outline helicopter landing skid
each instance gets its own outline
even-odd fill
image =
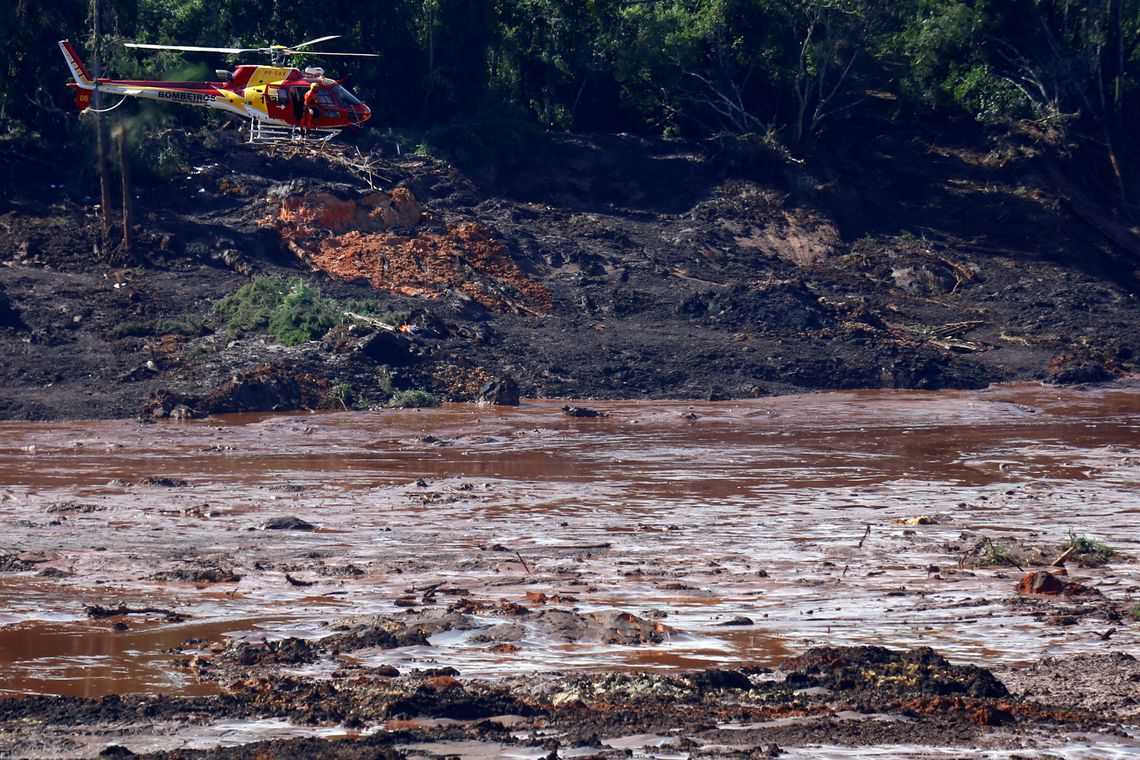
[[[292,142],[317,143],[325,143],[339,134],[341,130],[337,129],[313,129],[307,130],[297,127],[282,127],[269,125],[257,120],[250,122],[249,143],[256,144],[266,144]]]

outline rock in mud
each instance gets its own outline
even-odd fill
[[[281,366],[267,364],[235,376],[227,383],[212,391],[197,403],[192,405],[197,411],[209,414],[262,411],[286,411],[319,408],[327,393],[329,385],[327,380]]]
[[[1094,596],[1102,595],[1097,589],[1074,581],[1067,581],[1048,571],[1034,571],[1026,574],[1018,583],[1017,592],[1024,595],[1037,595]]]
[[[219,566],[186,566],[158,572],[153,576],[154,580],[199,583],[239,583],[242,577],[238,575],[232,569]]]
[[[748,690],[752,688],[752,683],[748,676],[738,670],[725,670],[714,668],[690,674],[687,679],[701,692],[720,690]]]
[[[316,526],[300,518],[293,516],[271,518],[260,527],[265,530],[283,530],[306,531],[312,531],[316,530]]]
[[[264,641],[260,644],[250,644],[246,642],[237,642],[223,653],[223,658],[243,667],[274,665],[292,665],[313,663],[319,658],[319,650],[310,641],[294,637],[273,641]]]
[[[987,670],[974,666],[954,666],[927,646],[905,651],[895,651],[876,646],[856,647],[816,647],[784,663],[783,669],[789,671],[785,681],[787,686],[799,689],[822,687],[876,703],[890,699],[894,700],[936,696],[987,697],[998,698],[1008,696],[1007,688]]]
[[[563,609],[545,609],[528,616],[525,623],[539,638],[566,642],[589,641],[598,641],[606,643],[632,646],[661,643],[673,629],[659,622],[649,621],[627,612],[612,610],[583,614]],[[494,635],[495,629],[491,629],[490,635]]]
[[[22,318],[5,291],[0,287],[0,328],[6,328],[19,331],[28,329]]]
[[[566,416],[580,418],[595,418],[606,415],[593,409],[568,405],[561,408],[563,412]]]
[[[378,615],[355,616],[334,621],[328,627],[337,632],[321,641],[322,646],[331,651],[337,652],[376,647],[386,649],[408,646],[428,646],[428,637],[437,633],[450,630],[472,630],[480,626],[466,615],[438,610],[428,610],[395,618]]]
[[[1046,382],[1057,384],[1074,384],[1103,382],[1114,379],[1123,373],[1115,361],[1098,350],[1083,346],[1058,354],[1052,358],[1045,378]]]
[[[520,402],[519,388],[517,383],[512,377],[507,377],[494,378],[486,382],[479,391],[477,401],[481,404],[512,406],[518,406]]]

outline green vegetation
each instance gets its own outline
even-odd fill
[[[374,302],[353,300],[342,302],[321,296],[317,291],[298,278],[287,279],[274,276],[257,277],[214,305],[214,311],[226,320],[228,330],[235,335],[251,332],[264,332],[272,335],[278,343],[290,346],[322,338],[328,331],[346,321],[345,311],[372,317],[391,325],[399,325],[407,316],[407,312],[384,311]]]
[[[338,406],[347,411],[349,405],[353,400],[355,394],[351,385],[347,383],[335,383],[329,390],[327,398],[331,406]]]
[[[1008,544],[996,543],[987,537],[978,560],[978,564],[984,566],[1020,566],[1015,553]]]
[[[1087,565],[1102,565],[1110,561],[1116,553],[1115,549],[1101,542],[1086,536],[1078,536],[1070,534],[1070,539],[1065,548],[1074,550],[1070,556],[1075,560]]]
[[[293,280],[281,301],[268,315],[267,330],[279,343],[290,346],[321,338],[327,332],[342,321],[342,314],[335,301],[321,297],[305,283]]]
[[[1126,616],[1135,621],[1140,621],[1140,603],[1136,603],[1131,606],[1125,613]]]
[[[387,405],[393,408],[405,408],[428,407],[440,406],[441,402],[439,398],[429,392],[415,389],[396,392],[389,401]]]
[[[161,318],[153,322],[133,321],[121,323],[112,328],[109,332],[110,337],[114,338],[174,335],[181,335],[189,337],[197,337],[207,333],[208,329],[202,320],[195,317],[191,317],[183,321]]]
[[[374,121],[414,137],[403,141],[465,161],[495,162],[525,149],[536,130],[620,131],[700,138],[762,138],[740,157],[765,163],[779,157],[807,159],[832,136],[888,119],[984,125],[994,133],[1029,136],[1036,150],[1051,150],[1123,210],[1135,208],[1140,150],[1133,126],[1140,121],[1140,0],[1006,0],[903,0],[887,3],[864,0],[484,0],[396,0],[338,7],[335,28],[319,30],[344,35],[333,46],[380,53],[377,59],[321,60],[321,45],[294,63],[335,65],[337,75],[350,75],[360,97],[382,107]],[[124,0],[101,4],[101,50],[90,50],[91,4],[85,0],[63,0],[48,5],[20,2],[0,19],[0,132],[92,140],[75,115],[57,39],[70,37],[91,66],[99,57],[104,75],[199,79],[202,71],[235,63],[223,56],[130,51],[122,41],[193,45],[294,43],[314,36],[313,21],[325,8],[304,2],[285,4],[266,14],[257,0],[209,4],[196,0]],[[130,101],[112,117],[153,125],[159,121],[195,129],[226,117],[199,109],[164,107]],[[159,178],[185,170],[185,159],[177,145],[140,136],[139,159]]]

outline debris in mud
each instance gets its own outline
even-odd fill
[[[1082,567],[1098,567],[1116,559],[1126,558],[1108,545],[1086,536],[1071,536],[1067,542],[1059,546],[1055,544],[1040,544],[1010,537],[993,538],[986,536],[979,539],[963,551],[960,544],[947,545],[947,551],[959,551],[959,567],[995,567],[1004,566],[1022,569],[1029,566],[1060,567],[1070,561]],[[961,540],[968,540],[969,536],[964,533]]]
[[[590,408],[567,405],[562,407],[562,411],[566,416],[580,418],[594,418],[607,416],[606,414]]]
[[[1125,374],[1116,361],[1097,349],[1087,346],[1078,346],[1051,358],[1045,378],[1047,382],[1060,385],[1104,382],[1121,376]]]
[[[288,573],[285,573],[284,577],[287,583],[296,587],[310,587],[317,584],[316,582],[310,581],[305,581],[294,577]]]
[[[51,514],[89,514],[95,512],[107,510],[107,506],[69,500],[67,501],[54,503],[47,506],[44,511]]]
[[[917,526],[938,524],[938,519],[932,515],[919,515],[905,518],[897,518],[892,522],[896,525],[905,526]]]
[[[377,648],[388,649],[407,646],[427,646],[427,637],[440,632],[452,630],[469,630],[480,627],[465,615],[445,611],[431,610],[394,618],[382,616],[359,616],[341,619],[329,623],[328,627],[337,633],[321,639],[321,646],[331,652],[353,651],[365,648]]]
[[[139,485],[163,487],[166,488],[183,488],[188,486],[188,482],[185,480],[161,476],[147,476],[138,481]]]
[[[276,364],[263,364],[255,369],[235,375],[229,382],[213,390],[192,406],[198,411],[208,414],[233,412],[309,410],[320,408],[328,395],[329,381]]]
[[[1004,667],[997,673],[1013,694],[1019,697],[1072,710],[1080,710],[1103,715],[1113,715],[1134,721],[1140,716],[1140,660],[1122,651],[1102,654],[1079,654],[1063,657],[1048,657],[1027,667]]]
[[[293,637],[279,640],[264,641],[259,644],[250,644],[246,642],[238,642],[225,649],[221,656],[239,666],[244,667],[275,665],[288,665],[307,664],[317,661],[321,651],[308,640]]]
[[[48,557],[40,553],[24,552],[0,555],[0,572],[23,572],[35,569],[37,565],[49,561]]]
[[[188,616],[168,609],[153,607],[130,607],[121,602],[117,607],[107,607],[100,605],[86,605],[84,609],[87,616],[92,618],[99,619],[136,614],[141,615],[153,614],[162,615],[169,622],[181,622],[186,620]]]
[[[152,576],[155,580],[164,581],[186,582],[200,584],[227,583],[235,583],[240,582],[241,576],[235,573],[233,569],[214,565],[199,566],[195,565],[188,565],[158,572]]]
[[[1077,582],[1064,580],[1054,573],[1047,571],[1034,571],[1026,574],[1019,582],[1017,586],[1017,593],[1025,595],[1068,596],[1102,596],[1101,592],[1094,588]]]
[[[260,526],[263,530],[314,531],[317,529],[315,525],[295,516],[272,517]]]
[[[422,208],[409,189],[397,188],[388,196],[377,192],[352,200],[341,200],[327,193],[289,196],[282,200],[278,213],[263,222],[275,228],[296,256],[345,281],[362,280],[377,288],[395,293],[437,299],[456,289],[491,310],[536,315],[551,313],[553,304],[550,290],[526,276],[503,244],[484,226],[476,222],[444,224],[441,228],[413,230],[423,218]],[[407,232],[397,235],[396,228]]]
[[[595,641],[610,644],[633,646],[662,643],[669,634],[674,633],[674,629],[659,622],[646,620],[630,613],[615,610],[587,613],[580,613],[569,610],[555,608],[526,613],[524,622],[503,624],[495,626],[480,634],[476,640],[491,642],[518,641],[528,636],[544,640],[568,642]]]
[[[987,670],[974,666],[955,666],[929,648],[923,647],[899,652],[876,646],[859,647],[816,647],[782,665],[787,674],[785,685],[801,688],[824,687],[836,692],[842,692],[849,698],[856,695],[872,704],[880,704],[886,700],[905,699],[918,696],[951,695],[995,698],[1008,696],[1007,688]]]

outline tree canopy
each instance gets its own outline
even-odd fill
[[[104,35],[98,57],[109,76],[173,75],[189,65],[207,70],[235,63],[221,56],[146,54],[122,48],[121,41],[213,46],[291,44],[326,34],[341,34],[344,48],[380,53],[379,59],[339,60],[333,65],[373,107],[380,123],[427,128],[509,111],[546,129],[620,130],[695,137],[725,134],[765,134],[797,152],[807,153],[837,125],[886,102],[895,118],[973,121],[988,125],[1018,124],[1055,146],[1088,146],[1101,150],[1123,198],[1127,190],[1122,165],[1136,148],[1132,127],[1140,116],[1140,0],[779,0],[393,0],[381,4],[340,0],[61,0],[47,5],[17,0],[13,12],[0,16],[0,129],[48,134],[66,130],[72,119],[66,69],[54,43],[68,36],[91,57],[91,32],[96,12]]]

